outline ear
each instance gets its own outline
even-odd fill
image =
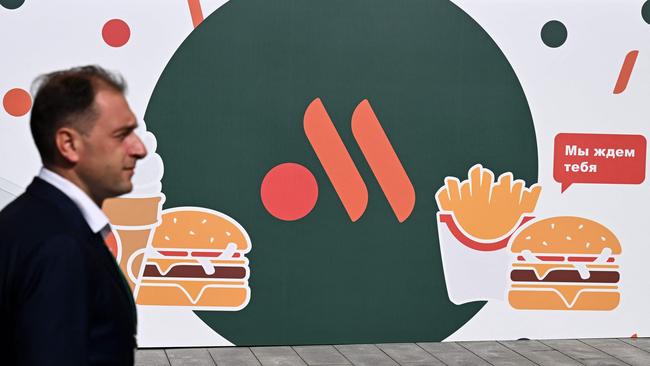
[[[55,145],[60,155],[67,161],[74,164],[78,162],[80,157],[80,150],[82,146],[81,136],[79,132],[72,128],[66,127],[62,127],[57,130],[55,134]]]

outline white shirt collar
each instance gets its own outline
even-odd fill
[[[73,183],[47,168],[43,167],[39,172],[38,177],[52,185],[61,191],[76,204],[93,233],[97,233],[101,231],[104,236],[105,232],[110,229],[108,218],[104,213],[86,193]]]

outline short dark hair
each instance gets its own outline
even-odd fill
[[[100,88],[107,88],[112,89],[123,94],[126,89],[126,83],[120,75],[112,73],[98,66],[90,65],[52,72],[38,77],[34,83],[36,90],[31,112],[30,125],[32,136],[44,164],[50,164],[54,162],[57,155],[57,150],[55,142],[55,134],[58,129],[65,126],[69,126],[83,133],[90,131],[97,116],[97,112],[94,103],[95,95]]]

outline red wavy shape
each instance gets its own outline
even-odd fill
[[[462,244],[474,250],[489,252],[502,249],[506,247],[511,235],[501,240],[490,243],[481,243],[470,238],[463,234],[456,224],[451,214],[440,214],[440,222],[446,224],[453,236]],[[535,216],[524,216],[519,226],[520,226],[533,219]]]

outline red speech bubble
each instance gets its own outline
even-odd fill
[[[554,179],[561,184],[563,193],[570,185],[576,183],[619,184],[641,184],[645,179],[646,153],[646,138],[641,135],[593,134],[561,133],[555,136],[554,159]]]

